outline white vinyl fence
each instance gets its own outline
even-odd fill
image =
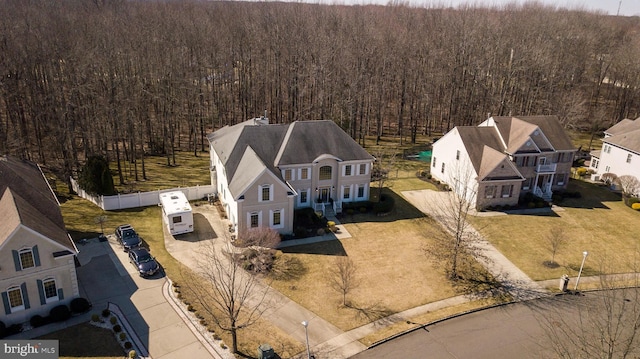
[[[189,201],[200,199],[206,199],[208,194],[214,193],[214,186],[210,185],[205,185],[192,187],[176,188],[146,192],[140,192],[128,194],[121,194],[110,196],[97,196],[86,193],[72,177],[71,182],[73,190],[81,197],[90,201],[104,210],[115,210],[159,205],[159,194],[174,191],[182,191]]]

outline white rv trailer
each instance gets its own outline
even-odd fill
[[[164,223],[172,235],[176,235],[185,233],[194,232],[192,209],[185,195],[180,191],[173,191],[160,194],[160,203],[162,207],[162,214]]]

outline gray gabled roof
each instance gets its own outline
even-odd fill
[[[636,153],[640,153],[640,117],[633,121],[626,119],[621,121],[617,124],[608,129],[605,133],[611,135],[611,137],[604,138],[603,142],[609,143]]]
[[[276,160],[275,166],[311,163],[323,154],[330,154],[338,158],[343,161],[362,160],[373,160],[373,157],[355,141],[334,122],[329,120],[321,120],[319,121],[301,121],[290,124],[287,134],[286,139],[283,143]]]
[[[554,150],[559,151],[569,151],[575,149],[569,137],[563,128],[557,116],[525,116],[517,117],[499,116],[493,118],[499,131],[507,146],[506,152],[510,153],[514,153],[529,140],[532,139],[532,134],[539,128]],[[541,141],[535,141],[538,145]]]
[[[483,161],[483,157],[485,154],[485,146],[491,148],[500,153],[502,157],[504,157],[503,146],[495,127],[461,126],[456,126],[457,129],[463,143],[470,158],[471,163],[473,166],[476,174],[480,174]]]
[[[299,121],[288,124],[258,124],[253,119],[239,124],[225,127],[209,135],[208,138],[213,148],[225,167],[226,174],[230,189],[235,196],[241,195],[240,190],[260,174],[261,169],[266,168],[284,183],[278,166],[302,164],[309,164],[321,156],[329,154],[338,158],[343,161],[360,160],[373,160],[372,156],[332,121]]]
[[[640,118],[634,120],[628,119],[624,119],[614,125],[608,129],[603,132],[607,135],[613,136],[635,130],[640,129]]]
[[[60,244],[72,252],[76,252],[75,247],[67,233],[57,199],[53,193],[38,166],[33,163],[8,156],[1,156],[0,161],[0,216],[3,222],[0,232],[0,244],[7,240],[9,235],[21,224]]]

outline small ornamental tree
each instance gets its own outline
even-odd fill
[[[112,195],[116,193],[108,162],[105,157],[99,155],[95,155],[88,158],[87,161],[81,170],[79,175],[78,182],[79,184],[87,193],[101,195]]]

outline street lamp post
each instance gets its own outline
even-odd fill
[[[304,326],[305,330],[306,343],[307,353],[307,359],[311,359],[309,344],[308,329],[307,331],[308,325],[309,323],[306,321],[302,321],[301,325],[302,324]]]
[[[581,265],[576,282],[575,286],[574,291],[578,291],[577,290],[581,275],[588,252],[584,250],[583,255],[583,259]]]

